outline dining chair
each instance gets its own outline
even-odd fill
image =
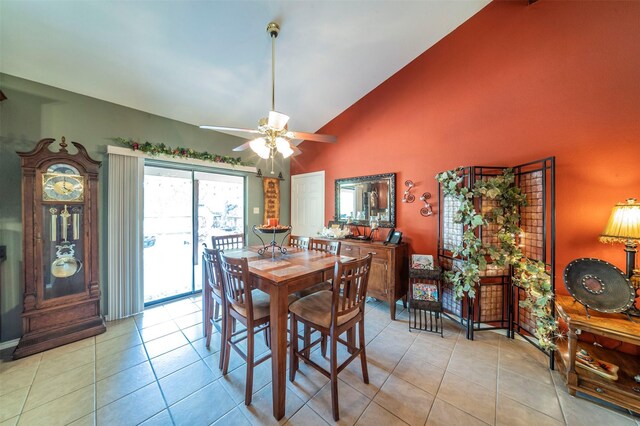
[[[214,248],[222,250],[239,249],[243,248],[244,244],[244,234],[240,233],[241,234],[236,234],[220,236],[212,236],[212,243]]]
[[[255,361],[255,335],[261,332],[269,333],[270,304],[269,295],[257,289],[251,289],[251,283],[247,258],[233,258],[220,253],[220,261],[224,294],[226,298],[225,304],[227,317],[224,350],[223,374],[227,375],[230,356],[232,347],[246,362],[246,373],[245,404],[250,405],[252,396],[253,382],[253,371],[255,367],[271,357],[270,352]],[[247,328],[233,333],[231,324],[234,318]],[[246,354],[238,344],[246,339]],[[289,296],[289,302],[296,300],[295,295]]]
[[[371,264],[372,253],[363,258],[345,262],[336,262],[334,269],[332,290],[322,290],[291,303],[289,307],[291,334],[295,336],[297,332],[298,321],[305,325],[319,331],[323,335],[330,336],[329,370],[325,369],[315,362],[311,360],[309,355],[310,349],[322,340],[318,339],[298,350],[298,339],[291,339],[290,352],[289,380],[293,382],[301,359],[331,380],[332,415],[335,421],[339,421],[338,390],[338,373],[357,357],[360,356],[364,384],[369,382],[366,356],[364,330],[365,304],[368,281]],[[338,366],[337,349],[338,342],[345,345],[352,355]],[[357,347],[354,342],[342,340],[339,336],[348,331],[354,331],[358,326],[359,343]]]
[[[335,240],[329,241],[325,240],[313,239],[308,249],[315,250],[330,253],[336,255],[340,255],[341,242]]]
[[[203,266],[203,308],[205,315],[205,327],[206,347],[209,349],[214,325],[221,335],[219,369],[223,368],[224,355],[223,351],[226,333],[225,298],[223,294],[222,282],[222,278],[219,255],[221,251],[218,249],[209,249],[205,247],[202,254]]]
[[[296,247],[304,249],[309,249],[312,239],[309,237],[290,235],[289,245],[293,247]]]

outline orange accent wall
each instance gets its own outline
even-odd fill
[[[301,146],[303,153],[291,161],[291,175],[322,170],[326,172],[326,221],[334,216],[334,179],[345,177],[392,172],[397,172],[397,227],[411,244],[414,252],[436,253],[438,216],[424,218],[419,213],[419,196],[427,190],[433,194],[434,213],[438,214],[436,173],[462,165],[514,165],[551,156],[556,156],[556,285],[559,292],[566,294],[562,278],[563,269],[573,258],[596,257],[625,268],[623,244],[605,245],[597,241],[614,204],[629,197],[640,197],[640,1],[573,1],[539,0],[530,6],[524,1],[494,1],[477,14],[325,126],[318,132],[338,135],[338,144],[332,145],[305,141]],[[414,180],[416,200],[413,204],[401,204],[406,179]]]

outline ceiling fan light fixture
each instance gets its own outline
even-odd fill
[[[268,118],[268,126],[278,131],[283,130],[287,124],[290,117],[284,114],[280,113],[276,111],[270,111]]]
[[[283,157],[283,158],[287,158],[292,155],[294,151],[293,150],[290,145],[289,141],[286,139],[281,137],[277,137],[275,141],[277,151],[281,153]]]
[[[270,150],[267,146],[266,140],[260,136],[259,138],[253,139],[249,144],[251,149],[259,156],[264,159],[268,159],[270,155]]]

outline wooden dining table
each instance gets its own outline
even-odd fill
[[[259,255],[258,251],[262,246],[234,250],[225,251],[225,255],[237,258],[247,257],[253,287],[262,290],[270,295],[270,316],[272,371],[272,390],[273,412],[274,417],[279,421],[285,414],[286,390],[286,371],[288,323],[288,295],[297,291],[307,288],[332,277],[335,263],[339,260],[343,261],[352,260],[352,257],[332,255],[328,253],[285,246],[286,254],[281,253],[278,249]]]

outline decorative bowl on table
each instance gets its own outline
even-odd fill
[[[290,226],[280,225],[271,226],[269,225],[259,225],[254,228],[263,233],[280,233],[285,232],[290,230],[291,228]]]
[[[346,228],[345,229],[335,228],[328,228],[324,227],[320,233],[321,236],[328,238],[336,239],[340,239],[344,238],[348,235],[350,235],[350,229]]]

